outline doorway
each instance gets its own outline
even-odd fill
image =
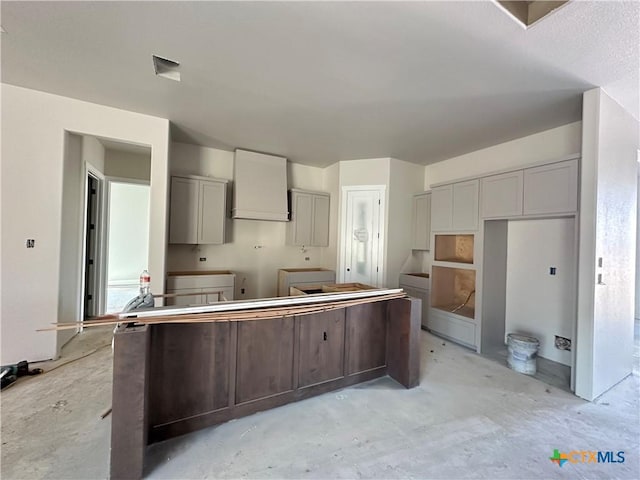
[[[86,184],[85,234],[84,279],[83,314],[84,320],[99,315],[100,282],[99,261],[101,230],[101,208],[100,202],[102,190],[102,180],[94,173],[88,170]]]
[[[382,286],[384,242],[383,230],[384,220],[385,186],[345,186],[342,190],[342,219],[339,273],[338,278],[344,283],[361,283],[374,286]]]

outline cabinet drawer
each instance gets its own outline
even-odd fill
[[[454,341],[475,349],[476,325],[472,322],[468,322],[441,310],[432,308],[429,312],[428,327],[433,332],[444,336]]]

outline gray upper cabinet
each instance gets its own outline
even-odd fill
[[[413,209],[412,213],[413,217],[412,228],[412,250],[430,250],[431,216],[431,193],[424,193],[413,196]]]
[[[578,159],[524,169],[524,196],[523,215],[531,215],[573,213],[577,211]]]
[[[227,181],[205,177],[191,176],[172,176],[171,181],[170,222],[169,243],[176,244],[223,244],[225,239],[226,199],[226,191]]]
[[[481,216],[484,218],[502,218],[522,215],[523,207],[523,170],[487,177],[481,179],[481,195],[482,199],[481,208]]]
[[[290,193],[291,207],[291,220],[287,227],[287,242],[289,245],[304,246],[328,246],[329,236],[329,213],[330,199],[329,194],[321,192],[315,192],[296,189],[291,189]]]
[[[450,231],[473,231],[478,229],[478,200],[479,180],[472,180],[438,187],[432,189],[431,224],[431,230],[435,232]]]

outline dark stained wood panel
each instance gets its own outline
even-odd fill
[[[227,407],[229,403],[229,373],[230,351],[230,323],[204,323],[202,324],[170,324],[153,326],[151,342],[154,346],[151,352],[150,374],[150,394],[149,417],[151,426],[157,425],[183,418]]]
[[[388,306],[387,353],[387,374],[392,378],[407,388],[413,388],[419,384],[420,359],[420,330],[421,300],[416,298],[400,298],[386,302]]]
[[[387,302],[374,302],[347,308],[346,318],[347,338],[346,357],[346,374],[351,375],[379,367],[384,366],[386,362],[387,310]]]
[[[294,318],[288,317],[269,320],[246,321],[238,323],[237,344],[236,385],[236,404],[271,396],[293,389]]]
[[[300,322],[298,387],[303,387],[320,383],[343,377],[344,373],[344,363],[345,309],[331,311],[298,317]]]

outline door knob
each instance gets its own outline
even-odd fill
[[[350,272],[350,268],[345,269],[348,271],[346,272]]]

